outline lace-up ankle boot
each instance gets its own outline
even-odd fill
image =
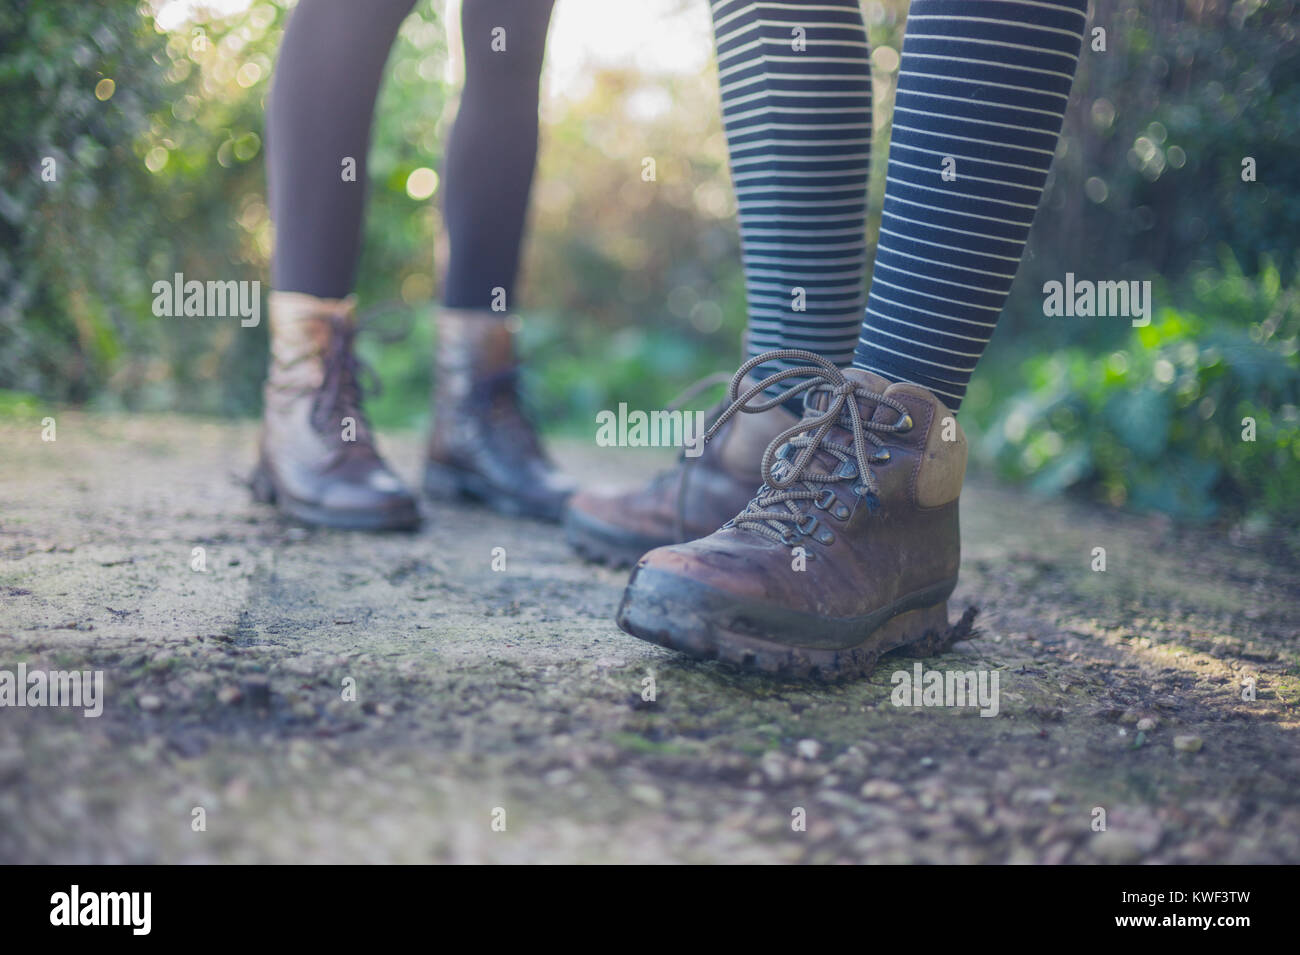
[[[361,365],[353,350],[357,326],[354,299],[329,300],[298,293],[275,291],[269,298],[271,361],[264,392],[264,410],[259,461],[250,483],[256,500],[276,505],[285,514],[307,523],[347,529],[378,530],[412,529],[420,524],[417,502],[379,455],[370,425],[362,410]]]
[[[629,567],[647,552],[661,546],[687,541],[713,533],[747,504],[761,480],[759,468],[763,448],[800,419],[785,408],[768,403],[763,414],[736,415],[717,429],[697,457],[680,456],[675,466],[630,489],[594,488],[581,490],[571,499],[565,519],[566,537],[573,548],[584,557],[616,567]],[[727,405],[711,409],[704,420],[715,421]]]
[[[773,440],[759,462],[763,483],[749,504],[718,531],[702,539],[654,550],[637,562],[616,616],[627,633],[703,658],[713,658],[782,675],[831,679],[870,672],[881,654],[906,645],[923,654],[937,651],[951,637],[946,602],[956,585],[959,563],[958,499],[964,476],[968,444],[955,416],[929,391],[913,384],[893,383],[861,369],[841,370],[810,352],[785,351],[756,357],[738,371],[737,380],[755,364],[779,358],[807,363],[781,374],[803,380],[781,396],[783,400],[804,391],[805,414],[798,424]],[[733,385],[730,394],[736,400],[719,421],[753,410]]]
[[[535,429],[520,407],[518,389],[519,370],[507,317],[486,311],[442,309],[438,317],[434,423],[426,457],[424,489],[432,498],[471,499],[506,514],[559,522],[567,500],[576,484],[554,466],[544,450]]]

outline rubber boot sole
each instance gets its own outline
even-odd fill
[[[510,517],[524,517],[551,523],[559,523],[563,516],[567,499],[561,499],[554,503],[531,501],[483,487],[482,476],[440,463],[426,462],[422,489],[430,499],[446,501],[468,500]]]
[[[570,508],[564,516],[564,529],[567,542],[584,559],[619,569],[631,567],[643,556],[650,551],[677,542],[670,538],[653,538],[633,533],[612,525]]]
[[[956,625],[949,624],[947,603],[957,579],[944,581],[906,596],[871,614],[848,618],[831,618],[794,611],[725,593],[698,582],[651,568],[635,569],[616,615],[618,626],[631,635],[689,655],[788,678],[834,681],[869,675],[883,654],[903,648],[922,656],[931,655],[970,635],[976,611],[969,608]]]
[[[328,508],[296,498],[278,489],[265,466],[259,463],[250,480],[250,486],[254,500],[275,507],[283,514],[302,523],[336,529],[370,531],[410,531],[420,528],[421,518],[417,503],[412,499],[409,506],[391,509],[352,510]]]

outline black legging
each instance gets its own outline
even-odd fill
[[[269,98],[266,135],[270,208],[277,233],[272,268],[273,288],[329,298],[343,298],[353,290],[359,254],[371,122],[385,62],[400,25],[416,0],[301,0],[286,29]],[[442,302],[454,308],[485,309],[494,305],[494,289],[505,289],[507,307],[513,307],[513,291],[537,147],[537,105],[538,83],[553,0],[464,0],[461,23],[466,66],[465,88],[446,153],[441,191],[451,251]],[[349,157],[355,161],[355,181],[344,180],[344,164]]]

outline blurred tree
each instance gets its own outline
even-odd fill
[[[1300,152],[1300,42],[1295,0],[1155,0],[1095,0],[1075,89],[1049,187],[1039,211],[1013,304],[1008,310],[998,338],[1060,339],[1059,325],[1048,331],[1041,319],[1041,284],[1071,271],[1082,277],[1140,278],[1157,275],[1172,287],[1189,271],[1217,265],[1225,246],[1249,274],[1272,261],[1288,282],[1300,264],[1300,167],[1291,158]],[[1102,332],[1102,348],[1122,338],[1123,330],[1085,325],[1064,331],[1067,340],[1080,341]],[[1253,159],[1257,179],[1243,182],[1243,160]]]
[[[154,317],[152,283],[178,273],[203,280],[266,280],[271,243],[261,153],[264,105],[275,53],[287,14],[281,3],[256,2],[229,18],[210,17],[199,7],[191,21],[165,31],[149,5],[84,5],[70,0],[21,0],[0,10],[0,93],[4,163],[0,179],[0,388],[30,392],[50,400],[244,414],[257,410],[265,359],[265,325],[243,329],[236,320]],[[371,167],[373,193],[361,290],[372,298],[428,299],[433,225],[427,203],[407,195],[408,172],[437,163],[445,57],[442,27],[423,5],[404,25],[387,87]]]

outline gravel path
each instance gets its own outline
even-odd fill
[[[435,507],[418,535],[374,536],[297,529],[253,503],[232,476],[252,464],[253,427],[170,417],[100,417],[60,413],[56,442],[42,442],[39,420],[0,423],[0,670],[103,670],[104,713],[90,720],[73,708],[0,707],[0,862],[672,862],[1300,862],[1300,567],[1281,548],[1076,505],[1041,501],[975,479],[963,499],[964,571],[952,612],[979,605],[976,637],[931,660],[888,659],[868,681],[833,687],[784,684],[682,659],[622,634],[610,620],[625,576],[576,561],[554,527],[509,521],[472,508]],[[974,707],[895,707],[891,674],[923,668],[998,675],[998,715],[984,719]],[[662,455],[563,445],[576,473],[632,479]],[[404,475],[417,473],[419,436],[406,434],[384,443]],[[1106,548],[1106,572],[1092,570],[1094,547]],[[504,548],[505,569],[492,570],[494,548]]]

